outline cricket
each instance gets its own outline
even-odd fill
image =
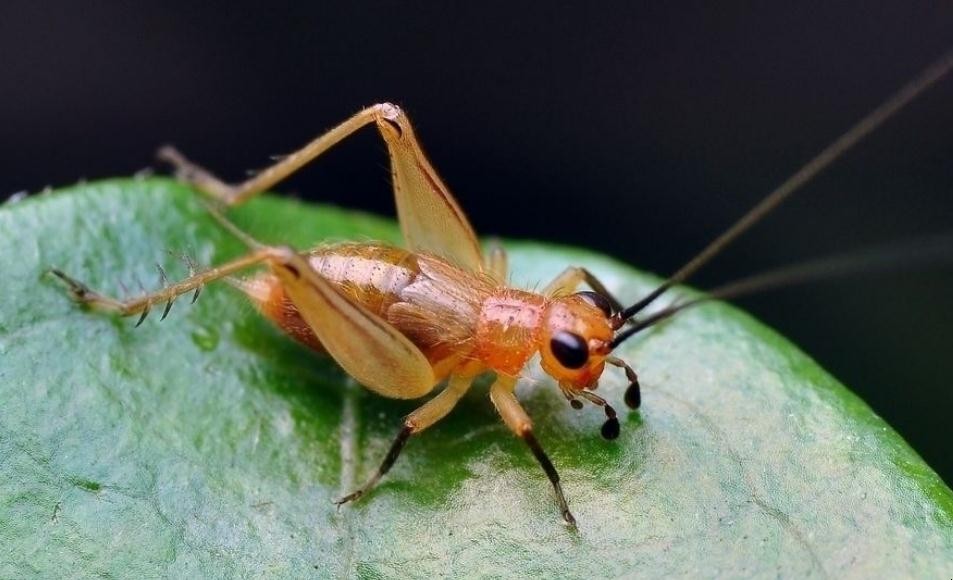
[[[168,146],[159,150],[159,158],[173,166],[177,178],[209,197],[211,214],[248,246],[248,254],[170,284],[160,267],[164,288],[126,301],[106,296],[58,269],[52,270],[75,301],[90,308],[123,316],[138,316],[137,327],[159,306],[165,319],[177,297],[191,293],[193,303],[208,283],[223,279],[239,289],[284,333],[314,350],[328,355],[349,375],[372,392],[393,399],[418,399],[444,388],[406,417],[381,464],[365,484],[336,501],[339,506],[362,498],[387,474],[412,436],[418,435],[449,414],[480,375],[494,374],[488,395],[506,426],[525,443],[549,479],[564,523],[575,528],[575,520],[561,486],[559,473],[533,433],[533,422],[514,393],[523,370],[536,358],[572,407],[597,406],[606,417],[600,432],[609,441],[621,432],[616,408],[595,392],[608,364],[626,375],[628,385],[621,399],[633,411],[641,405],[640,379],[631,364],[612,354],[622,342],[684,310],[714,299],[728,299],[787,282],[784,272],[748,278],[714,290],[700,298],[681,300],[647,314],[647,308],[669,289],[680,284],[791,195],[953,68],[953,51],[941,57],[813,158],[648,295],[622,301],[584,267],[570,265],[537,293],[509,286],[507,256],[498,244],[484,252],[463,210],[428,160],[403,109],[389,103],[371,105],[248,180],[232,186]],[[368,124],[376,127],[388,148],[398,218],[405,247],[372,242],[323,244],[302,252],[287,246],[261,244],[219,213],[264,192]],[[260,270],[244,279],[234,275],[255,266]]]

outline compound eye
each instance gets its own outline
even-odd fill
[[[593,291],[581,291],[576,293],[576,295],[588,303],[600,309],[607,317],[611,317],[613,314],[613,309],[608,299],[603,295]]]
[[[578,369],[584,367],[589,357],[588,346],[585,340],[577,334],[567,331],[560,331],[550,340],[550,348],[554,356],[559,363],[566,368],[571,369]]]

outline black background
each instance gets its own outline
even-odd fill
[[[794,170],[953,43],[953,5],[947,2],[882,1],[733,3],[729,2],[599,3],[589,9],[541,2],[534,7],[481,2],[453,7],[400,2],[333,6],[321,2],[137,3],[5,0],[0,9],[0,195],[131,173],[152,163],[154,148],[168,141],[230,179],[265,165],[270,154],[288,152],[365,105],[391,99],[409,112],[429,154],[481,233],[588,246],[660,274],[672,271]],[[800,345],[886,417],[950,483],[953,479],[947,418],[953,406],[953,271],[937,267],[925,273],[870,276],[789,289],[742,301],[742,305]],[[769,267],[927,232],[953,231],[953,78],[949,78],[900,114],[695,278],[696,285],[708,286]],[[279,187],[283,191],[386,214],[393,213],[383,146],[368,130]]]

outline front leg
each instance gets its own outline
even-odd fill
[[[500,376],[491,387],[490,394],[491,399],[507,426],[518,436],[524,440],[545,472],[553,487],[558,505],[566,524],[572,528],[576,528],[576,521],[570,510],[561,486],[559,474],[535,437],[533,433],[531,420],[522,407],[514,393],[516,378]]]
[[[581,267],[569,266],[549,283],[541,292],[547,296],[558,296],[573,293],[580,284],[584,282],[597,293],[604,297],[610,304],[614,312],[620,312],[625,308],[612,294],[598,278],[586,269]]]

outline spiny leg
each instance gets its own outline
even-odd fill
[[[576,528],[576,521],[570,510],[561,486],[559,474],[535,437],[532,430],[532,421],[521,406],[514,393],[516,378],[500,376],[492,385],[490,391],[490,396],[493,403],[508,427],[518,436],[524,440],[548,477],[553,487],[558,505],[565,521],[572,528]]]
[[[554,296],[569,294],[575,291],[579,285],[584,282],[597,293],[607,299],[615,312],[623,311],[624,307],[611,293],[599,279],[585,268],[569,266],[549,283],[542,291],[543,295]]]
[[[372,477],[363,485],[355,491],[335,501],[338,506],[358,499],[371,490],[390,469],[396,461],[408,439],[413,435],[418,434],[446,416],[453,408],[470,387],[474,377],[452,376],[449,381],[447,387],[435,397],[407,416],[401,429],[392,444],[382,463]]]
[[[191,276],[175,284],[169,285],[157,291],[133,299],[121,300],[100,294],[92,290],[88,286],[57,269],[52,269],[51,272],[66,284],[73,299],[82,304],[98,310],[116,313],[125,316],[141,313],[136,326],[140,325],[148,315],[153,305],[166,302],[166,309],[163,315],[164,318],[176,297],[195,290],[195,298],[204,285],[275,257],[275,249],[264,247],[225,264]],[[160,269],[161,277],[165,280],[165,273]]]

